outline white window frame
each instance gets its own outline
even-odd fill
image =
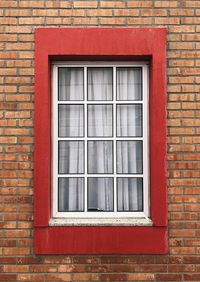
[[[52,199],[52,217],[48,225],[153,225],[150,216],[149,179],[149,66],[147,62],[75,62],[53,62],[52,65],[52,119]],[[71,137],[58,138],[58,104],[73,104],[84,105],[85,131],[84,137],[78,137],[78,141],[85,140],[85,153],[85,174],[61,174],[60,177],[78,177],[85,178],[85,197],[84,202],[85,208],[85,212],[58,212],[58,140],[76,140]],[[116,174],[116,153],[113,154],[114,164],[114,173],[109,175],[105,174],[86,174],[87,162],[87,140],[138,140],[143,140],[143,174]],[[113,101],[58,101],[58,67],[84,67],[84,97],[87,92],[87,67],[113,67]],[[114,212],[87,212],[87,177],[102,177],[114,177]],[[143,177],[143,212],[117,212],[116,177]],[[143,104],[143,137],[116,137],[116,104]],[[116,67],[142,67],[142,101],[116,101]],[[113,137],[93,138],[87,136],[87,104],[109,104],[113,105]],[[113,142],[113,152],[116,152],[116,142]]]

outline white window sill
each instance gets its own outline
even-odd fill
[[[152,222],[151,219],[144,217],[138,218],[140,217],[136,218],[52,218],[49,223],[49,226],[152,226]]]

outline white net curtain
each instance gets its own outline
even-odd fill
[[[58,75],[59,79],[58,92],[58,100],[67,102],[58,105],[58,137],[63,138],[58,143],[58,169],[59,179],[58,183],[59,205],[59,211],[84,211],[85,199],[85,189],[87,189],[87,211],[114,211],[114,173],[121,174],[116,180],[117,211],[141,211],[143,208],[143,182],[142,178],[132,176],[143,173],[143,164],[142,140],[123,140],[127,137],[142,137],[143,128],[142,119],[142,104],[133,102],[142,100],[142,83],[141,68],[118,67],[116,74],[116,103],[112,103],[113,99],[113,67],[87,67],[87,87],[84,87],[84,68],[80,67],[60,67]],[[114,121],[114,106],[116,111],[116,121]],[[87,142],[87,157],[85,150],[85,142]],[[85,188],[85,176],[87,176],[87,185]],[[130,102],[120,104],[120,100]],[[114,142],[116,142],[116,151],[114,152]],[[85,111],[87,111],[87,117],[85,121]],[[114,153],[116,158],[116,162],[114,165]],[[83,101],[88,101],[86,107]],[[74,174],[80,175],[76,178]],[[77,101],[73,105],[72,101]]]

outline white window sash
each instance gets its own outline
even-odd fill
[[[93,219],[97,218],[99,221],[102,217],[106,223],[106,219],[114,219],[116,220],[121,218],[136,219],[146,218],[147,220],[150,216],[149,181],[149,119],[148,115],[149,95],[148,66],[147,62],[124,63],[124,62],[111,63],[99,62],[90,63],[84,62],[56,62],[52,64],[52,196],[52,218],[55,219],[80,219],[80,224],[82,219]],[[59,104],[75,105],[84,104],[85,132],[85,137],[79,137],[76,140],[85,141],[85,174],[63,174],[59,177],[84,177],[85,181],[85,212],[58,212],[58,141],[63,140],[75,140],[73,137],[58,138],[58,106]],[[114,162],[113,166],[114,168],[113,174],[92,174],[90,175],[86,174],[87,160],[87,140],[113,140],[113,152],[116,152],[116,142],[120,140],[123,141],[133,140],[131,141],[139,140],[143,141],[143,174],[117,174],[116,169],[116,153],[113,154]],[[87,67],[113,67],[113,101],[89,101],[84,99],[84,101],[58,101],[58,68],[61,67],[84,67],[84,96],[87,92]],[[143,137],[94,137],[87,138],[87,119],[88,117],[86,109],[88,104],[96,104],[94,105],[103,104],[109,104],[113,105],[113,136],[116,136],[116,104],[141,104],[143,107]],[[88,177],[114,177],[114,212],[87,212],[87,181]],[[116,181],[117,177],[143,177],[143,212],[117,212],[117,195]],[[123,67],[142,67],[142,93],[143,101],[116,101],[116,69],[118,66]]]

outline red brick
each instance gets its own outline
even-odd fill
[[[46,2],[46,8],[71,8],[72,6],[70,1],[62,1],[64,2],[60,1],[50,0]]]
[[[77,17],[73,19],[73,24],[76,25],[82,25],[80,24],[89,25],[97,25],[98,21],[96,18],[79,18]]]
[[[19,7],[28,8],[32,8],[30,9],[35,8],[43,8],[44,6],[44,1],[20,1],[19,3]]]
[[[84,257],[78,256],[73,257],[65,255],[66,256],[45,256],[44,259],[44,263],[48,264],[51,263],[56,264],[54,263],[59,264],[67,264],[72,263],[72,259],[74,260],[83,258],[84,260]]]
[[[0,281],[28,281],[32,282],[41,281],[128,281],[200,281],[199,275],[200,269],[200,225],[199,221],[200,201],[200,128],[200,87],[200,60],[200,6],[197,1],[188,0],[178,1],[174,0],[168,1],[131,0],[123,1],[89,1],[85,0],[65,1],[54,0],[28,1],[1,1],[0,3],[0,15],[2,24],[0,28],[0,124],[1,128],[0,147],[0,202],[0,254]],[[50,27],[86,27],[93,26],[113,27],[167,27],[167,63],[168,139],[168,180],[167,187],[169,194],[169,255],[76,255],[51,255],[37,256],[33,255],[33,200],[34,188],[32,182],[34,165],[32,152],[34,144],[33,131],[34,122],[33,118],[34,108],[34,29],[41,26]]]
[[[71,274],[47,274],[45,275],[46,281],[56,281],[54,282],[59,281],[73,281]],[[78,281],[79,280],[74,280],[74,281]]]
[[[133,16],[137,16],[139,15],[139,11],[138,10],[134,10],[130,9],[129,10],[121,9],[116,9],[118,10],[114,10],[114,15],[117,16],[121,16],[119,17],[125,16],[126,18],[126,16],[130,17]],[[112,10],[110,10],[111,15],[110,13],[111,16],[112,14]],[[107,11],[109,10],[105,10],[105,12]]]
[[[180,24],[180,19],[178,18],[166,18],[162,17],[164,18],[158,17],[160,18],[155,18],[155,23],[158,24],[163,24],[172,25],[176,25]]]
[[[15,240],[2,239],[0,241],[0,246],[3,247],[16,247],[17,242],[16,244],[17,241]],[[5,271],[5,266],[4,269]]]
[[[30,111],[7,111],[5,114],[5,118],[17,119],[30,118],[31,114],[30,115]]]
[[[18,33],[16,34],[21,33],[31,33],[32,29],[32,27],[24,26],[5,26],[5,32],[8,33],[13,33],[15,34]]]
[[[16,126],[16,121],[14,120],[0,120],[0,126],[5,127]]]
[[[45,16],[50,17],[55,16],[55,17],[59,15],[59,14],[58,10],[50,9],[33,9],[32,11],[32,15],[38,17],[43,17]],[[63,10],[59,11],[62,12],[62,11]],[[61,16],[61,13],[60,14]]]
[[[195,28],[194,26],[186,25],[178,25],[176,26],[169,26],[169,31],[172,32],[179,32],[177,33],[181,32],[185,33],[190,32],[188,33],[193,32],[195,32]]]
[[[33,239],[28,239],[24,240],[20,239],[18,243],[18,246],[21,247],[32,247],[33,245]]]
[[[17,92],[17,87],[15,86],[10,86],[6,85],[4,86],[0,86],[0,92],[4,92],[3,93],[5,92],[10,93]],[[7,109],[5,108],[7,105],[8,109],[11,108],[13,109],[13,106],[15,109],[17,105],[13,103],[13,104],[4,103],[0,103],[0,108]]]
[[[13,281],[17,281],[17,275],[15,274],[0,274],[0,281],[6,282],[6,281],[10,282]]]
[[[18,281],[34,282],[38,282],[40,281],[44,282],[46,280],[45,278],[45,274],[39,274],[41,275],[35,274],[18,274]],[[57,281],[59,281],[58,279]],[[63,281],[65,281],[64,279]]]
[[[14,8],[13,10],[9,9],[10,10],[5,10],[5,16],[9,17],[13,17],[11,16],[15,17],[19,16],[21,17],[30,16],[31,14],[31,10],[17,9],[15,10]]]
[[[19,20],[19,24],[22,25],[40,25],[44,24],[44,18],[40,17],[34,18],[30,18],[32,17],[28,18],[27,17],[25,18],[20,18]]]
[[[153,1],[145,0],[146,1],[142,0],[141,1],[133,0],[135,1],[128,0],[127,5],[127,7],[134,8],[145,8],[152,7],[153,5]]]
[[[184,274],[184,281],[199,281],[200,279],[200,274],[196,274],[194,273],[192,274]]]
[[[17,143],[17,138],[15,137],[0,137],[0,143],[7,143],[5,144],[9,143],[9,144],[13,143]]]
[[[74,8],[97,8],[98,2],[96,1],[74,1]]]
[[[23,67],[24,72],[25,71],[28,71],[31,66],[31,61],[29,60],[11,60],[13,61],[8,61],[7,64],[8,67]],[[16,70],[15,71],[17,70],[13,68],[12,70]],[[27,75],[27,73],[26,73],[23,75]],[[19,69],[20,72],[22,69]],[[24,68],[25,66],[25,70]]]
[[[21,95],[13,94],[7,94],[6,97],[6,101],[29,101],[31,100],[31,96],[28,94],[19,94]],[[30,82],[30,78],[21,78],[20,80],[20,84],[23,80],[23,83],[27,83]]]
[[[6,41],[4,42],[13,41],[17,41],[17,35],[14,34],[10,35],[4,34],[0,34],[0,41]]]
[[[14,17],[10,18],[12,17],[3,17],[1,23],[1,25],[16,25],[17,23],[17,19]]]
[[[172,282],[177,281],[182,281],[182,274],[172,274],[168,273],[170,274],[156,274],[156,281],[174,281]]]
[[[193,16],[194,14],[194,10],[192,9],[182,9],[178,8],[180,9],[173,9],[169,10],[170,15],[173,16]]]
[[[100,19],[100,23],[103,25],[123,25],[125,23],[125,19],[123,18],[114,18],[110,17],[112,18],[102,18]]]
[[[125,4],[127,4],[123,1],[113,1],[115,2],[111,1],[101,1],[100,4],[101,7],[104,8],[114,8],[112,9],[117,8],[125,8]]]
[[[150,273],[145,274],[139,273],[141,274],[134,273],[136,274],[130,274],[126,275],[128,276],[128,281],[154,281],[155,277],[155,275]]]
[[[29,272],[29,268],[28,266],[16,265],[6,265],[5,267],[4,265],[4,270],[5,274],[7,272],[9,273],[10,271],[10,273],[14,272],[18,273],[23,272]]]
[[[170,253],[173,254],[177,254],[181,255],[180,254],[184,255],[193,254],[195,253],[195,248],[193,247],[173,247],[175,248],[170,248]]]
[[[17,5],[16,1],[10,1],[8,0],[4,1],[2,0],[0,3],[0,7],[5,7],[12,8],[10,7],[14,8],[12,7],[17,7]]]
[[[28,248],[22,248],[16,247],[18,248],[3,248],[3,255],[26,255],[30,254],[30,249]]]
[[[31,267],[30,265],[30,269],[29,267],[31,273],[37,272],[35,273],[42,272],[57,272],[57,266],[55,265],[49,265],[51,266],[45,265],[32,265]]]
[[[132,17],[128,18],[128,24],[132,25],[136,25],[140,24],[141,25],[147,25],[145,24],[150,25],[153,23],[153,19],[151,18],[140,18],[142,19],[138,18],[130,18]]]
[[[30,84],[31,82],[31,78],[29,77],[6,77],[5,79],[5,83],[12,84]]]

